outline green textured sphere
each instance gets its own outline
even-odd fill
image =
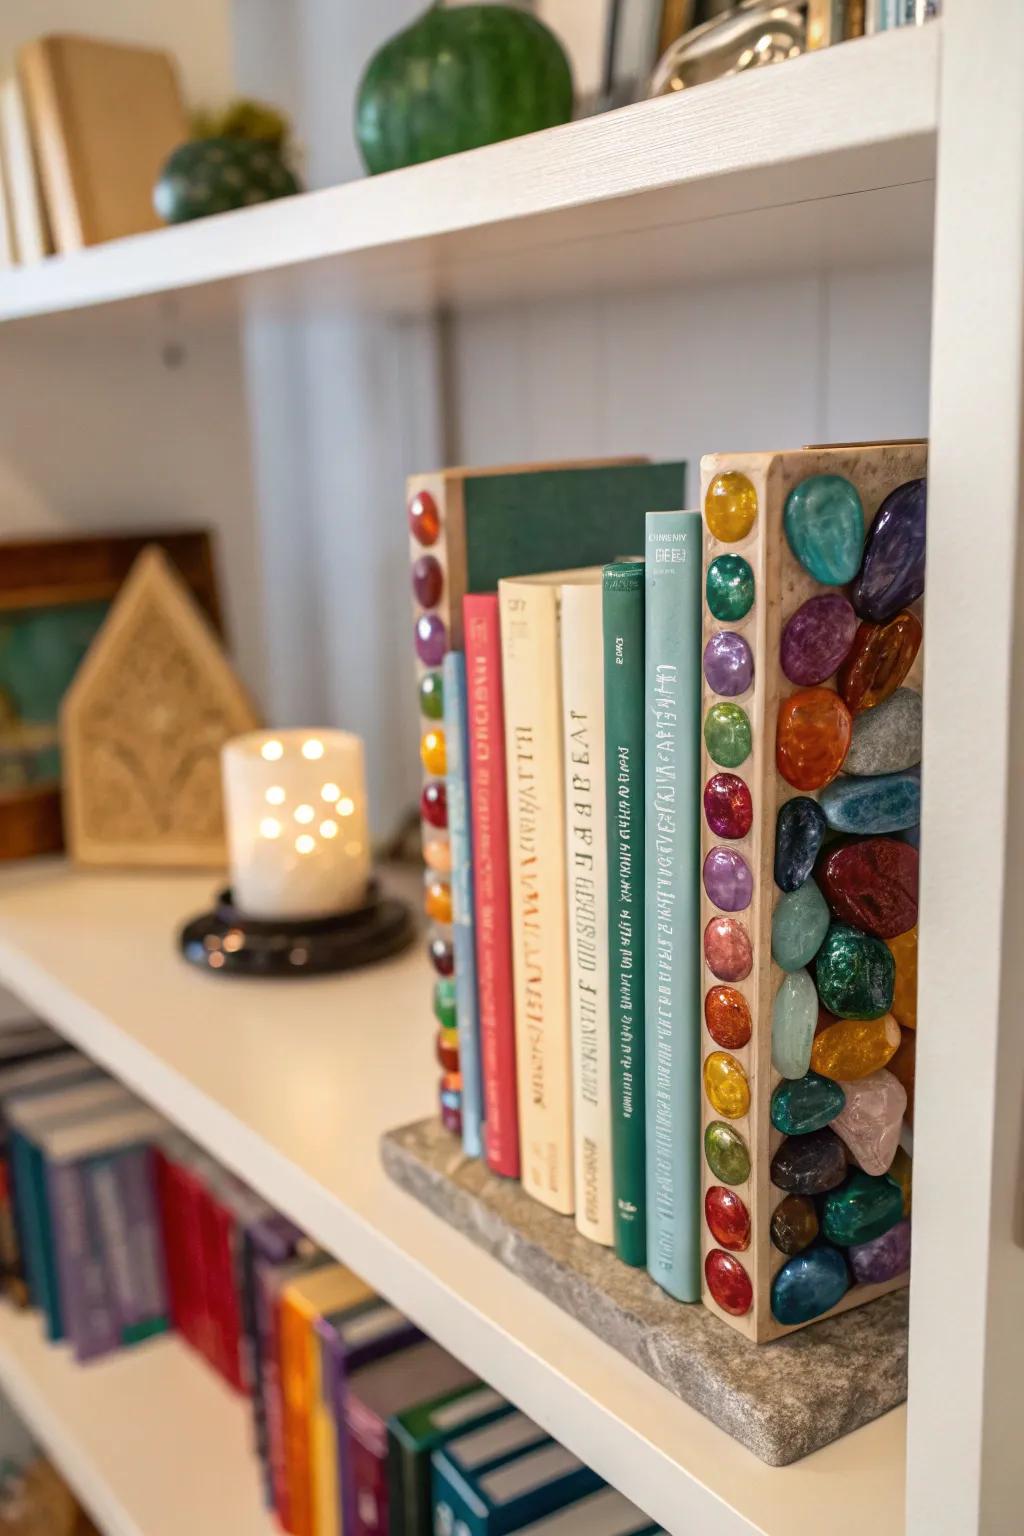
[[[387,43],[371,62],[358,91],[356,133],[367,170],[377,174],[544,129],[570,120],[573,109],[573,81],[567,57],[553,33],[536,18],[502,5],[468,5],[449,10],[434,5],[420,20]]]
[[[156,213],[170,225],[295,194],[300,190],[297,180],[273,147],[260,141],[223,137],[190,141],[175,150],[166,163],[154,188],[153,201]]]
[[[708,605],[714,617],[723,622],[737,622],[748,613],[753,603],[755,594],[755,583],[752,568],[742,556],[729,554],[716,557],[709,565],[706,580],[706,593]]]

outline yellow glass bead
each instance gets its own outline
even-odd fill
[[[426,915],[434,921],[443,924],[450,924],[452,920],[452,900],[450,887],[442,881],[433,881],[427,886],[425,898],[425,907]]]
[[[438,838],[431,838],[424,846],[424,860],[429,868],[440,873],[449,873],[451,869],[452,859],[450,843],[446,840]]]
[[[890,1013],[874,1020],[841,1019],[828,1024],[816,1034],[812,1046],[810,1065],[813,1070],[823,1076],[842,1082],[859,1080],[886,1066],[900,1046],[901,1036],[899,1025]]]
[[[431,729],[422,736],[420,749],[422,762],[428,773],[435,777],[444,777],[446,773],[446,745],[444,731],[437,729]]]
[[[903,1147],[899,1145],[887,1175],[900,1185],[903,1195],[903,1217],[910,1217],[912,1206],[912,1160]]]
[[[713,1052],[706,1060],[704,1066],[704,1085],[707,1096],[715,1111],[729,1119],[739,1118],[747,1114],[750,1104],[750,1089],[745,1073],[737,1059],[727,1052]]]
[[[727,472],[718,475],[711,481],[705,499],[705,518],[708,529],[714,538],[727,543],[737,542],[745,538],[753,526],[757,513],[757,495],[752,483],[743,473]]]
[[[915,1030],[917,1022],[917,1006],[918,932],[916,926],[894,938],[885,941],[896,963],[895,984],[892,1012],[899,1024]]]

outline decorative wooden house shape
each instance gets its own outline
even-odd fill
[[[65,832],[69,852],[76,861],[90,864],[216,867],[226,863],[220,757],[223,742],[260,724],[210,625],[163,551],[152,545],[140,554],[66,695],[61,714]]]
[[[763,1342],[906,1284],[909,1261],[910,1143],[903,1117],[912,1118],[916,998],[917,824],[919,817],[920,709],[926,450],[924,444],[890,444],[706,457],[702,462],[705,551],[702,858],[703,993],[702,1076],[704,1295],[711,1310],[752,1339]]]

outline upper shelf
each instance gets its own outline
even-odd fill
[[[598,117],[417,167],[116,242],[0,275],[0,320],[8,321],[114,304],[145,312],[145,299],[200,288],[216,309],[250,299],[273,306],[317,300],[414,314],[441,304],[463,306],[513,297],[925,257],[931,252],[940,22],[898,30]]]

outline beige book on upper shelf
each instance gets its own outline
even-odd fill
[[[188,122],[173,58],[164,52],[71,35],[52,35],[25,45],[18,59],[19,76],[30,123],[55,249],[62,253],[162,226],[152,203],[153,187],[167,158],[188,136]]]

